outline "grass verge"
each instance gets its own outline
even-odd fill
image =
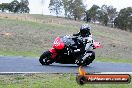
[[[18,74],[20,75],[16,74],[18,75],[0,75],[0,88],[131,88],[132,86],[132,82],[129,84],[86,84],[82,86],[77,84],[76,81],[76,75],[74,74]]]
[[[39,57],[37,56],[41,55],[41,53],[39,54],[34,52],[28,51],[13,51],[15,52],[11,51],[13,52],[7,51],[0,51],[0,56],[16,56],[29,57]]]
[[[128,63],[132,64],[132,60],[125,58],[127,59],[119,59],[115,58],[117,59],[109,58],[103,58],[99,57],[98,59],[98,56],[95,60],[95,61],[102,62],[109,62],[122,63]]]

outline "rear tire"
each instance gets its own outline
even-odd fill
[[[50,57],[51,55],[49,51],[44,52],[41,56],[40,55],[39,62],[43,65],[47,65],[51,64],[50,61],[51,63]]]

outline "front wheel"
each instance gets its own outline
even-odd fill
[[[50,52],[48,51],[45,52],[40,56],[39,61],[42,65],[47,65],[51,64],[50,56],[51,56]]]

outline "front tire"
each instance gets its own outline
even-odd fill
[[[51,55],[49,51],[44,52],[41,56],[40,55],[39,62],[43,65],[47,65],[51,64],[50,61],[51,63],[50,57]]]

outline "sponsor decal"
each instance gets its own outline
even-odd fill
[[[130,83],[131,81],[131,76],[128,74],[90,74],[86,73],[84,69],[81,67],[80,66],[78,72],[79,70],[79,74],[77,74],[76,79],[77,83],[81,85],[88,83],[97,83],[95,84],[100,83],[116,83],[114,84],[121,83]]]

